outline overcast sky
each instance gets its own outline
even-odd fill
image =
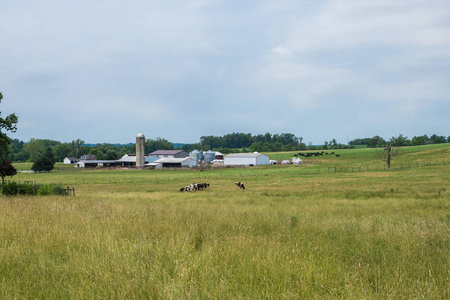
[[[446,0],[298,0],[249,0],[245,1],[207,0],[124,1],[120,0],[39,0],[2,0],[0,12],[0,89],[4,97],[0,107],[3,117],[14,112],[19,117],[18,132],[9,136],[27,141],[31,138],[49,139],[66,142],[79,138],[87,142],[133,143],[137,133],[144,133],[147,138],[163,137],[173,142],[194,143],[203,135],[219,136],[234,132],[257,134],[292,133],[303,138],[306,143],[321,144],[332,139],[345,144],[349,140],[379,135],[387,139],[402,133],[408,137],[426,134],[450,135],[450,1]]]

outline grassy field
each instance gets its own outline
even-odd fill
[[[19,173],[13,180],[67,185],[76,187],[76,197],[49,196],[21,197],[0,197],[0,298],[77,299],[89,298],[138,299],[234,298],[305,299],[446,299],[450,298],[450,144],[403,148],[393,162],[393,170],[385,172],[373,149],[336,150],[341,156],[313,158],[302,166],[279,166],[193,171],[139,170],[77,170],[57,165],[54,171],[44,174]],[[210,190],[179,194],[178,189],[191,182],[209,182]],[[293,153],[269,153],[270,159],[290,159]],[[245,181],[246,190],[235,190],[234,181]]]

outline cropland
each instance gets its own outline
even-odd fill
[[[279,299],[450,299],[450,144],[401,148],[392,161],[392,171],[385,170],[383,162],[378,156],[380,149],[333,150],[339,157],[327,155],[305,159],[303,165],[279,165],[243,168],[209,168],[200,170],[79,170],[58,163],[51,173],[18,173],[12,180],[23,182],[30,181],[40,184],[53,183],[76,188],[76,196],[0,196],[0,299],[11,299]],[[179,191],[181,187],[194,182],[208,182],[209,189],[185,193]],[[267,153],[272,160],[291,159],[295,152]],[[245,190],[236,190],[235,181],[245,182]],[[20,171],[29,168],[29,163],[15,165]]]

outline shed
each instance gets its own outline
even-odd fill
[[[74,157],[65,157],[63,161],[64,164],[74,164],[78,162],[79,160]]]
[[[161,163],[163,168],[171,168],[190,167],[197,167],[197,163],[194,159],[187,157],[183,158],[161,158],[153,162],[156,163]]]
[[[242,153],[230,154],[224,157],[224,164],[227,165],[240,165],[247,166],[264,165],[268,165],[270,164],[269,157],[263,154],[261,154],[256,152],[254,153]]]
[[[82,168],[86,168],[105,167],[109,167],[116,166],[116,161],[114,160],[81,160],[75,164],[75,167]]]

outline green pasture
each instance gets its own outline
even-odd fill
[[[193,170],[77,170],[71,166],[56,165],[51,173],[18,173],[13,179],[20,182],[53,183],[76,187],[76,196],[0,197],[0,298],[77,299],[107,298],[120,299],[262,299],[450,299],[450,144],[426,146],[402,148],[400,155],[393,159],[393,170],[386,172],[374,149],[330,150],[341,155],[308,158],[304,165],[280,165],[260,167]],[[194,182],[209,182],[208,190],[180,194],[179,188]],[[294,157],[292,153],[268,153],[271,159],[288,159]],[[237,181],[245,182],[246,190],[237,190],[233,184]]]

